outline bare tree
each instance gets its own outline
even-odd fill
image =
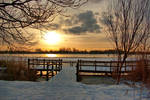
[[[16,43],[23,44],[27,41],[32,40],[32,38],[31,37],[35,34],[31,34],[26,31],[28,27],[35,28],[40,28],[40,25],[51,22],[55,17],[56,15],[61,14],[64,10],[64,9],[69,7],[74,8],[76,8],[87,2],[87,0],[0,0],[0,43],[5,43],[11,45],[12,45]]]
[[[149,35],[150,31],[150,1],[148,0],[113,0],[111,4],[111,6],[108,10],[108,12],[105,12],[103,15],[103,23],[105,24],[106,28],[111,40],[114,44],[115,49],[117,50],[118,55],[118,59],[117,76],[117,84],[119,84],[121,75],[121,71],[122,67],[126,60],[128,56],[131,51],[133,52],[137,50],[137,49],[148,35]]]
[[[137,49],[137,52],[139,52],[139,55],[137,56],[139,59],[148,60],[148,57],[149,57],[148,54],[150,50],[150,44],[149,44],[149,41],[150,41],[150,34],[147,34],[143,40],[139,48]],[[139,56],[140,55],[140,56]]]

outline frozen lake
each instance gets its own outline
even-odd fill
[[[41,59],[39,58],[43,59],[41,58],[50,59],[60,59],[72,61],[79,60],[77,59],[84,60],[99,60],[106,61],[104,60],[108,61],[112,60],[116,60],[116,54],[0,54],[0,59],[9,60],[11,59],[19,61],[22,60],[27,60],[29,58],[37,58]],[[128,59],[131,60],[135,60],[133,59],[138,58],[134,55],[131,56],[130,55]]]

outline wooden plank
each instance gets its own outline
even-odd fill
[[[97,61],[97,63],[111,63],[109,62],[114,63],[118,63],[118,61]],[[80,60],[81,63],[93,63],[95,61],[89,61],[91,60],[87,61],[89,60]],[[136,63],[138,61],[126,61],[126,63]],[[119,61],[119,63],[120,63],[120,62]]]
[[[82,72],[95,73],[110,73],[110,71],[101,71],[89,70],[79,70],[79,73]]]
[[[107,68],[111,66],[109,64],[108,66],[102,65],[96,65],[96,67],[103,67]],[[95,65],[81,65],[81,67],[95,67]],[[130,67],[134,66],[135,65],[131,65],[129,66],[124,66],[121,68]],[[116,66],[111,65],[112,69],[114,66],[114,68],[119,66],[116,65]]]
[[[31,70],[42,71],[48,71],[46,70],[51,71],[60,71],[60,69],[52,69],[54,70],[50,69],[33,69]]]
[[[89,70],[79,70],[79,73],[82,72],[95,73],[113,73],[113,71],[101,71]],[[121,73],[130,73],[132,71],[121,71]]]
[[[62,63],[77,63],[77,61],[62,61]]]
[[[47,65],[47,63],[33,63],[29,63],[29,65]],[[49,65],[60,65],[57,63],[53,63],[53,64],[50,62],[48,62]]]

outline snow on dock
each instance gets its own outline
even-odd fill
[[[14,81],[5,81],[1,80],[0,83],[0,100],[135,100],[139,99],[140,96],[139,91],[141,90],[133,91],[136,90],[123,84],[117,85],[108,85],[104,84],[94,85],[88,85],[76,82],[76,76],[75,67],[63,67],[63,70],[55,76],[48,81],[38,82],[34,82]],[[146,93],[144,92],[142,96],[144,98],[141,100],[149,100],[149,98],[146,98]]]

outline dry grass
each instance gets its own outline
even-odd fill
[[[134,82],[142,82],[145,86],[150,87],[150,67],[148,63],[148,60],[140,59],[142,60],[137,61],[135,70],[132,72],[131,71],[130,75],[126,78]]]
[[[0,60],[0,67],[6,67],[7,61],[5,60]]]
[[[33,70],[28,70],[27,66],[26,66],[25,62],[21,61],[5,61],[4,66],[6,66],[6,68],[7,68],[5,72],[3,72],[3,73],[0,77],[1,80],[7,80],[14,81],[12,80],[27,81],[36,81],[37,77],[36,76],[36,72]],[[3,61],[0,61],[0,65],[1,67],[2,65],[1,64],[4,64],[2,63],[1,62]]]

